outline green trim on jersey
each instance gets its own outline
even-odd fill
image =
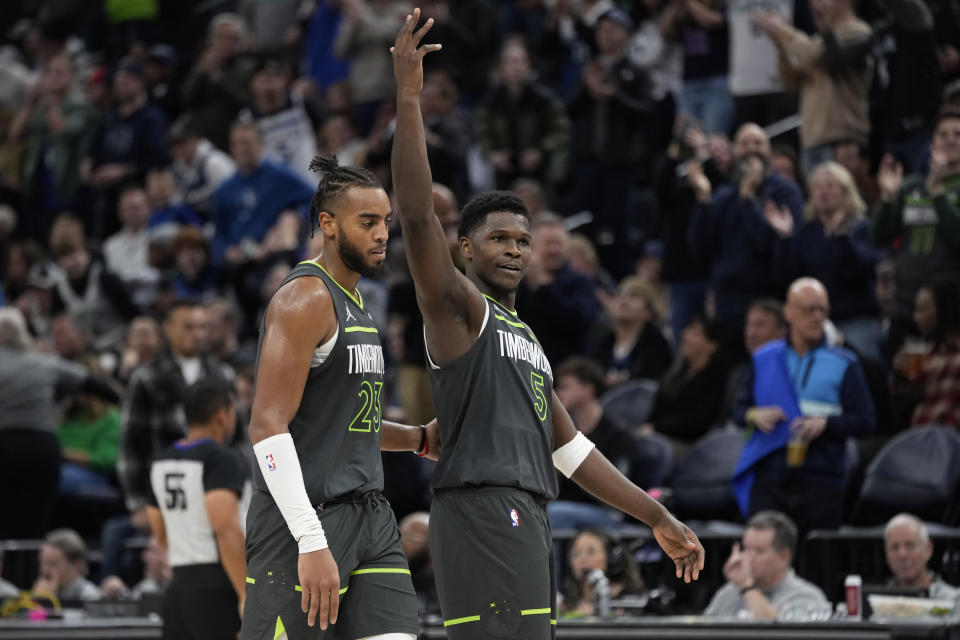
[[[362,310],[364,310],[363,300],[359,290],[355,290],[355,295],[350,292],[346,289],[319,263],[313,260],[305,260],[298,263],[298,265],[305,264],[311,264],[317,266]]]
[[[518,312],[509,308],[505,305],[499,301],[492,297],[484,293],[482,293],[483,296],[491,301],[492,301],[509,313],[514,316],[518,316]]]
[[[523,329],[527,329],[526,328],[525,324],[521,322],[516,322],[508,319],[504,316],[495,313],[494,316],[495,318],[504,322],[512,326]]]
[[[281,619],[278,615],[273,640],[277,640],[279,638],[285,633],[285,629]]]
[[[344,333],[356,332],[371,333],[378,334],[378,331],[376,327],[354,326],[346,327],[344,329]]]

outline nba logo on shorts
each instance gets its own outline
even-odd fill
[[[275,471],[277,468],[272,454],[267,454],[265,458],[267,462],[267,467],[269,471]]]
[[[511,523],[513,527],[519,527],[519,518],[517,510],[514,507],[510,512]]]

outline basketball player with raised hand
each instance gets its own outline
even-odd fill
[[[556,616],[551,534],[545,504],[558,493],[554,466],[589,492],[651,526],[658,543],[675,563],[677,578],[697,579],[705,558],[696,536],[658,503],[620,474],[575,427],[554,393],[551,367],[534,335],[514,311],[515,294],[530,259],[530,216],[522,201],[510,192],[490,192],[477,196],[463,208],[458,235],[467,275],[456,270],[432,206],[431,183],[419,97],[423,81],[422,58],[440,45],[418,45],[432,25],[432,19],[415,31],[421,13],[416,9],[402,25],[392,50],[397,84],[397,123],[392,152],[393,180],[408,259],[424,321],[430,379],[439,422],[441,453],[432,481],[430,533],[439,598],[448,637],[454,640],[498,638],[550,639]]]
[[[248,513],[246,599],[241,637],[245,640],[342,638],[346,640],[415,638],[419,628],[416,598],[394,515],[380,493],[384,484],[380,450],[437,452],[435,421],[426,427],[409,427],[382,421],[383,355],[377,330],[356,287],[360,275],[374,276],[383,268],[391,204],[380,183],[368,170],[337,165],[334,158],[318,158],[311,166],[324,174],[310,206],[311,228],[316,224],[323,235],[323,252],[313,260],[302,262],[290,272],[271,300],[261,328],[254,399],[249,431],[259,469],[253,473],[255,490]]]

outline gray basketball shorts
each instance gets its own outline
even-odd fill
[[[524,490],[495,487],[481,487],[438,491],[434,496],[430,516],[430,540],[436,583],[447,636],[450,640],[485,640],[507,638],[518,640],[545,640],[553,638],[556,622],[555,595],[556,591],[551,530],[544,502]]]
[[[329,505],[319,515],[331,551],[340,571],[340,604],[337,623],[322,631],[317,621],[312,628],[307,625],[307,615],[301,611],[302,590],[298,583],[298,547],[281,517],[272,518],[269,530],[259,525],[255,540],[248,539],[246,599],[241,634],[242,640],[274,640],[285,632],[289,640],[354,639],[391,632],[417,635],[419,631],[418,606],[407,560],[402,551],[400,535],[393,512],[385,499],[378,497]],[[250,509],[262,508],[268,513],[279,513],[268,495],[257,493]]]

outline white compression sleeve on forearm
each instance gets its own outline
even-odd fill
[[[594,443],[584,436],[581,432],[577,431],[576,435],[567,443],[553,452],[553,461],[556,468],[568,478],[572,476],[589,454],[595,447]]]
[[[257,460],[269,491],[276,503],[293,537],[297,540],[300,553],[307,553],[327,548],[327,543],[323,529],[315,509],[311,504],[306,491],[301,467],[292,437],[289,433],[282,433],[267,438],[253,445]]]

